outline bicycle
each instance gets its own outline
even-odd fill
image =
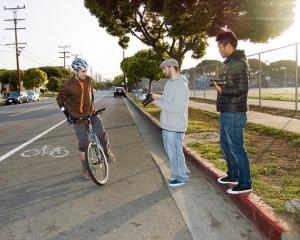
[[[91,119],[92,117],[102,113],[102,112],[107,109],[103,108],[96,111],[88,117],[84,117],[76,119],[76,121],[79,120],[83,120],[87,121],[88,125],[88,135],[89,143],[87,148],[85,152],[85,160],[88,172],[91,179],[98,185],[102,185],[106,184],[109,175],[108,162],[102,146],[96,134],[93,130]]]

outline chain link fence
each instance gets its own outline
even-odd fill
[[[298,111],[300,98],[298,89],[299,87],[299,43],[293,44],[247,56],[250,69],[249,92],[249,103],[254,105],[289,109]],[[204,66],[183,70],[183,74],[187,77],[190,83],[191,97],[216,100],[216,92],[209,86],[208,81],[210,79],[218,79],[223,72],[224,68],[222,63],[217,63]]]
[[[294,110],[299,111],[299,106],[300,96],[298,88],[299,88],[299,45],[300,43],[293,44],[247,56],[250,69],[249,90],[249,104],[270,107]],[[216,91],[209,86],[208,81],[210,79],[218,79],[224,71],[224,66],[222,62],[216,63],[184,70],[181,72],[189,79],[190,97],[216,100]],[[151,89],[154,92],[161,93],[165,84],[165,80],[161,80],[159,81],[153,81]]]

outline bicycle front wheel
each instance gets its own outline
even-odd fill
[[[91,178],[95,183],[99,185],[103,185],[107,183],[109,173],[108,170],[108,165],[106,157],[102,149],[97,146],[94,142],[90,142],[86,150],[86,152],[85,156],[87,169],[89,174]]]

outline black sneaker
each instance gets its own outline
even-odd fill
[[[183,182],[179,180],[175,179],[169,182],[169,186],[175,187],[183,185],[187,183],[188,182]]]
[[[252,187],[250,186],[251,187],[246,187],[239,185],[236,186],[231,189],[229,189],[228,188],[227,193],[232,194],[238,194],[250,192],[252,191]]]
[[[238,185],[238,182],[234,180],[231,180],[227,175],[226,177],[222,177],[218,178],[218,182],[222,184],[229,184]]]

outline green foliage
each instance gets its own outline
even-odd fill
[[[211,72],[215,72],[218,65],[219,68],[223,66],[223,63],[221,61],[215,60],[204,60],[202,61],[198,64],[197,63],[196,69],[196,73],[200,73],[200,74],[204,72],[206,73]]]
[[[225,161],[219,161],[224,159],[219,143],[209,143],[195,142],[187,145],[188,147],[192,149],[198,153],[204,158],[208,160],[213,163],[216,167],[224,171],[226,171],[226,165]]]
[[[44,71],[47,75],[47,76],[50,80],[50,77],[55,77],[59,79],[67,78],[72,75],[72,71],[63,67],[59,66],[46,66],[44,67],[39,67],[40,70]]]
[[[277,61],[270,63],[269,67],[269,71],[274,71],[286,68],[288,72],[295,72],[296,66],[295,61],[289,60],[281,60]]]
[[[104,90],[106,87],[105,83],[101,82],[93,81],[93,85],[94,89],[99,90]]]
[[[104,82],[105,86],[105,87],[107,90],[111,88],[113,85],[111,81],[106,81]]]
[[[17,81],[17,75],[16,70],[11,70],[1,69],[0,72],[0,82],[6,84],[10,84],[10,88],[14,90],[16,89],[19,84]],[[22,70],[20,70],[20,74],[21,80],[23,79],[24,75],[24,71]]]
[[[23,84],[26,89],[31,89],[39,87],[43,85],[47,79],[47,74],[43,71],[37,68],[30,68],[32,69],[27,69],[24,74]]]
[[[84,0],[85,5],[92,15],[96,16],[101,27],[105,28],[108,33],[119,38],[119,45],[123,48],[127,48],[129,41],[128,33],[133,35],[146,45],[151,46],[156,53],[162,56],[163,53],[178,60],[181,66],[185,53],[191,50],[193,58],[200,58],[204,55],[208,37],[215,36],[222,28],[226,26],[234,31],[239,39],[248,39],[253,42],[265,42],[270,38],[276,37],[291,25],[293,21],[293,10],[296,0],[284,0],[286,1],[273,0],[263,1],[259,0],[245,1],[193,0],[166,0],[162,1],[154,0],[142,0],[138,1],[126,0],[114,1],[116,0]]]
[[[52,93],[59,91],[60,86],[60,82],[58,78],[56,77],[52,77],[54,76],[50,77],[47,84],[46,85],[46,86],[48,90],[54,92]]]
[[[123,86],[125,84],[124,81],[124,75],[122,74],[117,76],[113,79],[112,85],[113,84],[115,86]]]
[[[251,73],[254,74],[258,73],[258,72],[260,68],[261,65],[262,70],[266,70],[268,69],[268,65],[262,61],[260,61],[257,59],[248,59],[248,63],[251,70]]]
[[[126,74],[129,86],[130,85],[132,85],[136,83],[143,78],[146,78],[150,80],[149,87],[150,90],[151,88],[151,82],[154,80],[159,80],[162,76],[162,72],[158,65],[162,62],[162,58],[153,51],[154,50],[141,50],[139,51],[131,57],[125,58],[121,63],[121,67],[122,71]]]

